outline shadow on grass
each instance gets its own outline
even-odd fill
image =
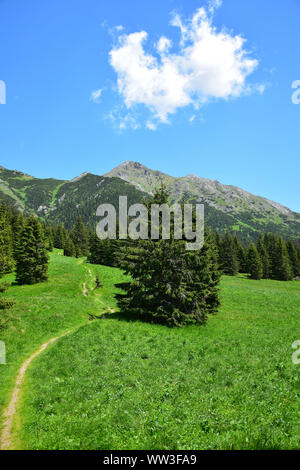
[[[113,313],[109,312],[105,312],[100,316],[96,318],[101,319],[115,319],[119,321],[124,321],[128,323],[140,323],[156,325],[164,326],[171,329],[180,328],[187,325],[168,324],[165,318],[157,317],[156,319],[153,315],[153,312],[147,312],[146,310],[142,310],[138,313],[133,310],[123,310],[121,306],[121,310]],[[130,286],[130,282],[124,282],[120,283],[116,283],[115,287],[122,290],[126,292],[127,288]],[[117,301],[119,308],[120,306],[120,301],[125,298],[126,298],[126,294],[116,293],[114,296]],[[198,323],[199,326],[202,326],[206,324],[205,320],[204,322]]]
[[[133,322],[137,322],[151,324],[161,324],[158,318],[156,321],[151,314],[143,311],[143,315],[139,314],[133,311],[129,311],[121,310],[109,316],[110,318],[114,318],[120,321]],[[122,290],[123,292],[127,291],[130,285],[130,282],[124,282],[120,283],[115,283],[115,287]],[[124,294],[114,294],[118,304],[121,299],[127,296]]]

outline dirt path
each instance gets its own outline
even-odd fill
[[[111,312],[109,313],[115,313],[115,310],[112,308],[106,305],[103,301],[98,298],[97,300],[103,305]],[[88,291],[86,287],[86,283],[83,283],[83,295],[86,296],[87,296]],[[89,276],[93,279],[93,274],[91,270],[92,269],[88,269]],[[95,288],[90,289],[93,290],[95,290]]]
[[[83,284],[83,290],[82,292],[85,297],[87,297],[88,293],[88,291],[87,286],[85,281]],[[88,269],[88,272],[91,278],[93,278],[93,277],[92,273],[90,269]]]
[[[83,284],[83,294],[86,298],[87,296],[88,292],[85,281]]]
[[[36,351],[24,362],[19,370],[15,383],[10,402],[8,406],[4,411],[4,426],[1,435],[1,445],[0,450],[8,450],[11,445],[11,434],[13,422],[16,411],[16,406],[19,396],[24,377],[28,367],[35,358],[45,350],[48,346],[69,333],[71,331],[68,331],[60,335],[51,339],[45,343]]]
[[[33,353],[21,366],[18,372],[14,387],[12,393],[11,399],[8,406],[4,410],[3,417],[4,415],[4,426],[1,434],[0,443],[0,450],[7,450],[11,447],[12,439],[12,428],[16,412],[16,408],[24,378],[25,375],[28,368],[34,359],[42,353],[48,346],[56,341],[61,338],[72,332],[74,330],[69,330],[60,335],[51,339],[40,346],[40,348]],[[82,292],[85,297],[87,297],[88,293],[86,282],[83,282],[83,290]],[[115,309],[108,307],[99,299],[101,303],[107,307],[113,314]],[[92,273],[89,268],[89,274],[92,278]]]

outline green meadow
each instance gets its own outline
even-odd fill
[[[114,295],[118,290],[114,285],[126,279],[122,272],[115,268],[89,265],[82,259],[64,258],[57,250],[51,256],[49,281],[33,286],[12,286],[5,296],[14,298],[18,302],[11,312],[12,318],[7,329],[0,332],[0,339],[5,341],[7,350],[7,365],[0,365],[0,415],[9,401],[17,372],[23,362],[45,341],[68,330],[67,335],[51,345],[34,360],[27,371],[13,429],[12,448],[27,449],[272,449],[300,449],[300,366],[292,363],[292,343],[300,337],[300,282],[253,281],[243,277],[223,277],[221,284],[222,305],[217,315],[210,317],[204,326],[192,326],[174,329],[132,320],[117,311]],[[105,286],[94,290],[96,273]],[[103,312],[107,313],[106,318],[100,319]]]

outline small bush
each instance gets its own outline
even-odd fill
[[[1,310],[8,309],[12,308],[16,303],[16,301],[12,299],[3,298],[1,299],[0,300],[0,308]]]
[[[0,293],[2,293],[6,292],[11,285],[9,282],[5,281],[5,282],[0,283]]]

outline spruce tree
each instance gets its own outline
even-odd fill
[[[204,322],[208,314],[216,312],[219,306],[218,285],[220,277],[217,259],[217,251],[212,235],[206,230],[205,242],[203,248],[198,251],[187,251],[185,242],[172,239],[172,234],[170,240],[139,240],[132,244],[125,245],[121,250],[123,257],[121,265],[126,273],[130,274],[132,281],[123,285],[124,294],[117,295],[119,308],[124,312],[152,322],[157,322],[171,326],[180,326],[186,324]],[[166,203],[167,195],[165,188],[160,188],[154,195],[152,203],[160,204]],[[150,203],[147,207],[150,211]]]
[[[83,223],[81,216],[79,216],[76,221],[72,231],[71,232],[71,237],[75,246],[76,252],[76,257],[87,256],[89,251],[89,248],[88,233]]]
[[[276,260],[275,264],[274,273],[275,279],[284,281],[288,281],[293,279],[293,272],[289,257],[287,248],[285,243],[282,237],[278,237],[276,244]]]
[[[187,251],[183,241],[166,240],[152,241],[140,241],[139,245],[135,250],[135,262],[131,263],[127,259],[126,272],[131,274],[132,281],[124,286],[125,294],[117,296],[120,309],[128,313],[143,319],[160,323],[170,326],[179,326],[194,323],[203,323],[206,319],[208,314],[216,312],[219,305],[218,290],[217,286],[219,281],[220,274],[217,268],[217,253],[210,238],[206,237],[204,247],[199,251]]]
[[[11,222],[13,238],[13,247],[14,259],[15,257],[16,245],[25,222],[25,218],[23,214],[19,212],[15,211],[14,211],[12,215]]]
[[[268,252],[265,246],[264,241],[262,235],[260,235],[257,242],[257,250],[260,256],[262,262],[263,272],[263,278],[267,280],[270,276],[270,262]]]
[[[246,252],[242,244],[237,235],[236,233],[233,238],[233,240],[235,247],[236,252],[239,266],[239,272],[243,273],[247,273]]]
[[[251,243],[248,249],[246,258],[247,260],[247,270],[250,275],[251,280],[252,279],[259,280],[262,278],[263,274],[263,268],[261,259],[259,254],[254,244],[255,243]]]
[[[120,242],[117,240],[104,239],[104,240],[99,239],[96,233],[92,233],[89,238],[89,252],[88,259],[89,263],[110,266],[112,267],[117,266],[117,260],[118,256],[117,255],[119,248]]]
[[[76,255],[76,250],[73,241],[69,235],[67,235],[65,239],[64,246],[64,256],[71,257],[75,257]]]
[[[51,252],[53,251],[53,246],[54,248],[53,241],[53,236],[52,227],[49,226],[45,224],[43,224],[43,227],[45,239],[47,250]]]
[[[278,257],[277,248],[277,238],[274,234],[268,233],[266,234],[265,234],[263,238],[263,242],[268,254],[269,265],[268,266],[269,275],[268,278],[276,280],[277,278],[277,255]]]
[[[11,225],[8,211],[7,207],[2,203],[0,206],[0,277],[4,274],[12,271],[14,267],[13,250],[13,237]]]
[[[287,243],[287,248],[291,265],[293,272],[293,277],[299,277],[300,275],[300,262],[296,248],[294,244],[290,239]]]
[[[238,274],[239,268],[238,258],[236,248],[232,237],[230,233],[227,231],[222,241],[220,257],[220,266],[224,274],[234,276]]]
[[[67,236],[66,231],[63,226],[59,226],[54,228],[54,235],[53,244],[55,248],[59,249],[63,249],[65,244],[66,238]]]
[[[16,248],[16,280],[18,284],[32,284],[44,281],[47,279],[48,264],[48,253],[46,248],[45,239],[41,224],[35,216],[31,216],[26,221],[24,226],[21,231]]]
[[[217,250],[217,256],[219,268],[221,265],[221,261],[222,243],[222,239],[219,232],[217,231],[214,236],[215,238],[214,242]]]

